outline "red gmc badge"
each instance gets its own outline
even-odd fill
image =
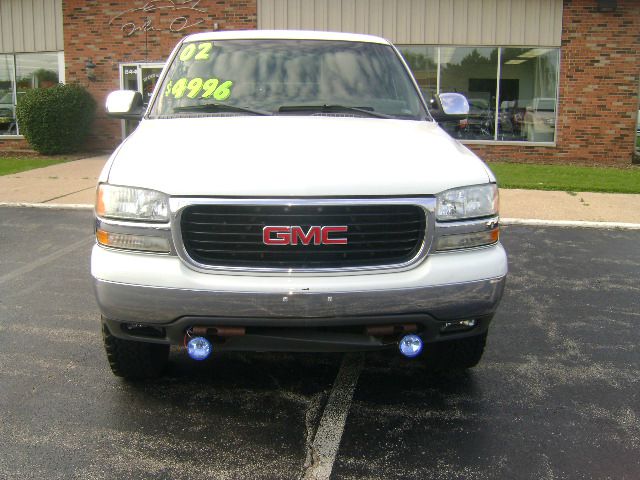
[[[265,226],[263,229],[263,243],[266,245],[298,245],[299,243],[303,245],[335,245],[345,245],[349,242],[346,237],[338,237],[331,234],[345,233],[349,230],[347,226],[311,226],[307,232],[300,226]]]

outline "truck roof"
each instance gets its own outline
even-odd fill
[[[217,40],[256,39],[282,39],[323,40],[344,41],[363,42],[383,44],[389,44],[388,41],[380,37],[370,35],[336,32],[297,30],[236,30],[232,31],[227,31],[207,32],[192,34],[184,38],[184,42],[196,41]]]

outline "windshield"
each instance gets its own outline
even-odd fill
[[[261,39],[190,42],[183,45],[169,68],[151,112],[153,118],[172,116],[232,115],[308,115],[321,114],[367,116],[373,118],[396,118],[418,120],[428,118],[409,75],[391,46],[364,42],[311,40],[281,40]]]

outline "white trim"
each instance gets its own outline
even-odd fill
[[[561,70],[562,52],[562,48],[557,48],[557,60],[556,83],[556,98],[554,115],[555,119],[554,132],[553,139],[553,143],[556,144],[558,137],[558,132],[560,121],[559,113],[560,101],[560,84],[561,76],[560,74]]]
[[[123,63],[119,63],[118,65],[119,85],[119,89],[122,90],[124,89],[124,80],[123,67],[127,65],[128,64]],[[120,122],[121,130],[121,141],[125,139],[126,135],[126,131],[125,120],[121,120]]]
[[[59,83],[66,83],[66,73],[65,64],[64,51],[59,51],[57,56],[58,64],[58,69]]]
[[[3,140],[9,140],[14,139],[16,140],[22,139],[26,138],[22,135],[17,135],[19,134],[13,135],[8,135],[2,134],[4,135],[0,135],[0,139]]]
[[[441,48],[440,46],[436,46],[437,52],[437,77],[436,94],[439,95],[440,93],[441,71]]]
[[[497,69],[496,88],[495,110],[494,113],[494,136],[493,141],[498,142],[498,131],[500,111],[500,91],[501,73],[502,51],[502,47],[498,47]]]

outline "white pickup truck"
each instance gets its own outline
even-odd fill
[[[196,361],[222,351],[346,351],[395,347],[408,357],[418,357],[432,368],[470,368],[481,359],[490,322],[502,296],[508,263],[499,238],[498,192],[494,175],[470,150],[448,136],[433,119],[405,62],[395,47],[382,38],[355,34],[291,31],[233,31],[190,35],[179,42],[170,56],[148,107],[142,107],[140,94],[130,91],[111,92],[106,110],[116,118],[142,118],[138,127],[114,152],[99,178],[96,206],[96,238],[91,267],[108,359],[114,374],[133,380],[161,375],[168,360],[170,344],[183,346]],[[456,117],[469,111],[464,96],[443,94],[438,100],[438,115]]]

